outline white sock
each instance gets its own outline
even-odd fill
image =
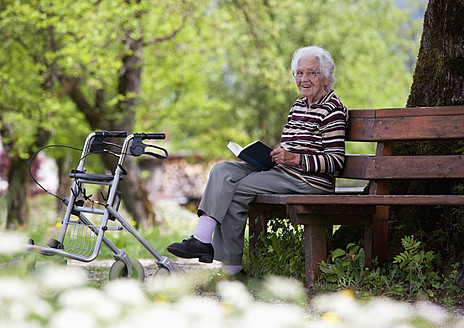
[[[204,215],[203,215],[199,217],[199,220],[197,226],[193,234],[194,238],[204,243],[211,243],[212,235],[215,228],[217,224],[216,220],[208,216]]]
[[[222,265],[222,269],[226,274],[230,275],[234,275],[237,274],[243,269],[242,266],[243,265],[228,265],[224,264]]]

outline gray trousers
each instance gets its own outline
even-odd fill
[[[244,234],[248,216],[249,205],[254,199],[257,194],[270,193],[289,193],[322,194],[326,192],[310,186],[305,182],[292,176],[277,166],[268,171],[258,171],[252,166],[242,162],[230,161],[217,163],[212,169],[205,190],[198,209],[199,214],[203,213],[215,219],[218,223],[214,232],[213,243],[215,254],[215,260],[232,265],[242,265]]]

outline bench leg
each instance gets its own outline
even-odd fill
[[[372,259],[375,259],[376,257],[380,265],[385,262],[387,258],[388,232],[388,226],[389,206],[377,206],[376,211],[372,218],[372,222],[370,226],[366,226],[365,231],[365,252],[366,256],[367,264],[370,268],[372,265]]]
[[[258,244],[258,238],[261,232],[264,234],[266,234],[267,223],[268,219],[261,217],[257,217],[255,218],[249,218],[249,255],[252,256],[257,248]]]
[[[256,251],[258,244],[258,238],[261,232],[266,235],[267,228],[267,224],[270,219],[277,218],[287,218],[286,209],[286,205],[282,204],[262,204],[252,203],[250,207],[249,213],[249,220],[248,224],[249,228],[249,254],[251,258]]]
[[[327,247],[326,238],[327,226],[321,225],[304,225],[304,236],[305,258],[305,266],[306,284],[309,286],[314,285],[320,273],[320,269],[318,264],[322,261],[326,260],[327,254]]]

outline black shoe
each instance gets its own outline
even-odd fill
[[[199,262],[209,263],[213,263],[214,253],[214,249],[210,243],[204,243],[196,239],[193,235],[186,239],[185,239],[180,243],[174,243],[168,246],[167,249],[170,253],[182,258],[199,258]]]

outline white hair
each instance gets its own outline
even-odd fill
[[[299,60],[303,58],[319,58],[319,68],[324,78],[330,82],[327,86],[327,89],[332,90],[335,81],[334,72],[335,66],[331,56],[329,52],[321,47],[315,46],[308,46],[296,50],[294,54],[292,59],[291,66],[292,71],[297,70]]]

